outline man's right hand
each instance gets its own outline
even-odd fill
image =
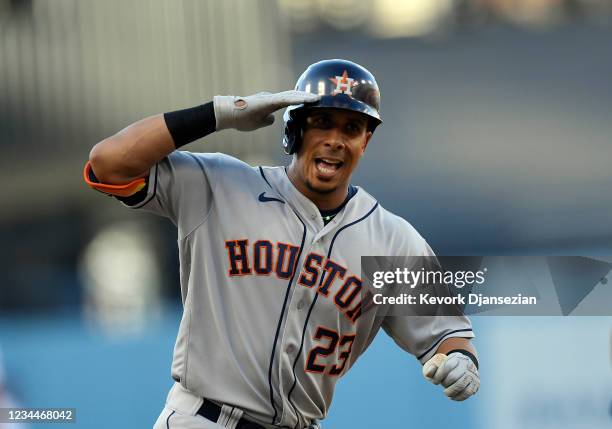
[[[233,128],[242,131],[251,131],[263,127],[271,125],[274,121],[274,117],[273,112],[291,105],[295,105],[315,102],[319,100],[320,96],[315,94],[299,91],[292,90],[273,94],[264,92],[249,96],[244,97],[236,96],[215,96],[213,100],[217,131],[224,129]]]

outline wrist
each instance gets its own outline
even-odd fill
[[[235,128],[234,119],[234,112],[236,109],[241,110],[246,108],[246,103],[243,98],[232,96],[224,96],[218,95],[213,97],[213,105],[216,123],[216,130],[219,131],[224,129]]]
[[[454,349],[444,353],[448,356],[449,356],[453,353],[459,353],[464,355],[471,359],[472,361],[476,367],[476,369],[479,369],[479,364],[478,360],[475,355],[470,352],[470,351],[463,349]]]
[[[169,112],[163,115],[168,129],[172,137],[174,144],[177,149],[187,144],[206,136],[216,130],[216,124],[215,113],[212,101],[195,107]]]

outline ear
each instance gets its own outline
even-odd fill
[[[373,132],[369,131],[366,132],[365,140],[362,147],[362,156],[365,151],[370,140],[373,134]]]

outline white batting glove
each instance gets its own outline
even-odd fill
[[[441,384],[445,387],[444,393],[451,399],[457,401],[462,401],[473,395],[478,391],[480,384],[478,369],[469,357],[463,354],[455,352],[448,356],[443,354],[436,354],[423,365],[423,374],[426,379],[436,385]]]
[[[315,419],[307,428],[308,429],[322,429],[322,428],[319,421]]]
[[[214,109],[216,120],[216,131],[232,128],[242,131],[251,131],[263,127],[271,125],[274,121],[273,112],[291,105],[295,105],[314,102],[320,99],[319,95],[304,92],[291,90],[273,94],[266,92],[244,97],[236,96],[215,96],[213,100]]]

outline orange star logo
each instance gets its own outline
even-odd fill
[[[341,76],[335,76],[335,78],[329,78],[329,80],[335,84],[336,88],[333,90],[332,95],[343,93],[352,96],[351,88],[357,84],[354,79],[349,77],[346,69]]]

